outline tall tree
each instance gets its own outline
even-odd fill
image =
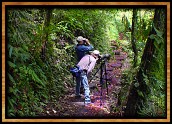
[[[156,8],[155,11],[153,23],[152,29],[148,38],[146,44],[143,54],[140,66],[140,68],[136,76],[137,80],[133,81],[132,85],[131,86],[126,107],[124,116],[129,117],[127,116],[133,117],[137,117],[139,116],[138,112],[139,108],[143,108],[143,106],[146,101],[147,97],[146,97],[150,92],[149,87],[144,79],[145,75],[149,78],[149,74],[151,70],[150,68],[153,63],[154,55],[155,57],[156,53],[160,51],[158,47],[156,46],[157,44],[157,37],[163,37],[162,43],[163,42],[165,41],[165,10],[163,9]],[[138,86],[134,85],[136,84],[140,84]],[[163,34],[164,36],[161,35]],[[158,42],[160,42],[159,40]],[[151,83],[153,83],[152,81]]]
[[[134,60],[133,67],[136,67],[137,63],[137,59],[138,53],[136,46],[137,39],[136,39],[137,25],[137,14],[138,10],[134,8],[133,11],[132,24],[131,40],[132,47],[134,54]]]
[[[52,16],[52,9],[47,9],[49,10],[46,10],[45,22],[44,25],[45,37],[42,38],[46,38],[45,39],[43,43],[41,57],[44,61],[45,59],[46,47],[48,39],[49,28],[51,16]]]

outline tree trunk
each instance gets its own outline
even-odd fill
[[[147,75],[149,71],[149,67],[151,64],[154,53],[156,49],[156,47],[154,45],[155,39],[150,39],[150,36],[147,40],[145,48],[143,54],[140,66],[140,68],[136,76],[137,80],[137,84],[138,83],[139,83],[139,87],[135,87],[134,85],[136,82],[136,81],[132,81],[134,82],[131,84],[130,92],[129,94],[127,103],[125,111],[124,116],[129,117],[137,117],[139,116],[138,111],[140,106],[142,108],[141,104],[143,101],[143,105],[144,104],[146,97],[145,97],[148,93],[149,95],[148,87],[143,79],[144,79],[144,75]],[[162,31],[165,28],[164,21],[161,19],[165,17],[165,11],[160,9],[155,9],[155,12],[154,19],[153,23],[156,28],[157,29]],[[156,35],[158,35],[157,34],[153,26],[149,36],[153,34]],[[138,91],[143,93],[143,96],[138,95]]]
[[[52,9],[48,9],[47,11],[46,9],[46,14],[44,27],[45,39],[42,47],[41,56],[42,60],[45,61],[46,55],[45,56],[46,52],[46,47],[48,39],[49,32],[48,28],[49,30],[50,21],[52,13]]]
[[[133,67],[136,67],[137,63],[137,59],[138,53],[136,46],[137,39],[136,39],[137,25],[137,12],[138,10],[137,9],[133,9],[132,25],[131,39],[132,48],[134,53],[134,60]]]

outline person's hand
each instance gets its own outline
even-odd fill
[[[89,40],[85,38],[85,43],[89,45],[90,45],[90,44]]]

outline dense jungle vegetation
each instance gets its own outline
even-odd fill
[[[72,76],[69,71],[70,67],[76,64],[76,54],[74,48],[76,44],[76,38],[80,35],[89,39],[94,48],[99,50],[102,54],[109,53],[112,57],[114,53],[113,51],[120,47],[127,53],[131,63],[131,67],[122,73],[122,87],[119,98],[121,102],[121,105],[126,106],[124,116],[129,117],[166,117],[166,33],[166,12],[165,8],[83,8],[49,8],[15,8],[9,7],[6,12],[6,23],[7,56],[8,56],[6,64],[7,68],[6,76],[8,80],[5,84],[6,88],[6,113],[8,117],[34,117],[39,115],[44,110],[44,106],[49,102],[58,100],[59,97],[63,97],[67,92],[67,89],[75,85],[73,81]],[[111,47],[111,41],[115,41],[117,44],[117,48]],[[113,56],[111,59],[116,60]]]

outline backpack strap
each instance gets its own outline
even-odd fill
[[[90,55],[89,58],[89,62],[88,66],[90,66],[91,62],[90,59]]]
[[[88,69],[90,65],[91,64],[90,57],[89,55],[89,60]]]

